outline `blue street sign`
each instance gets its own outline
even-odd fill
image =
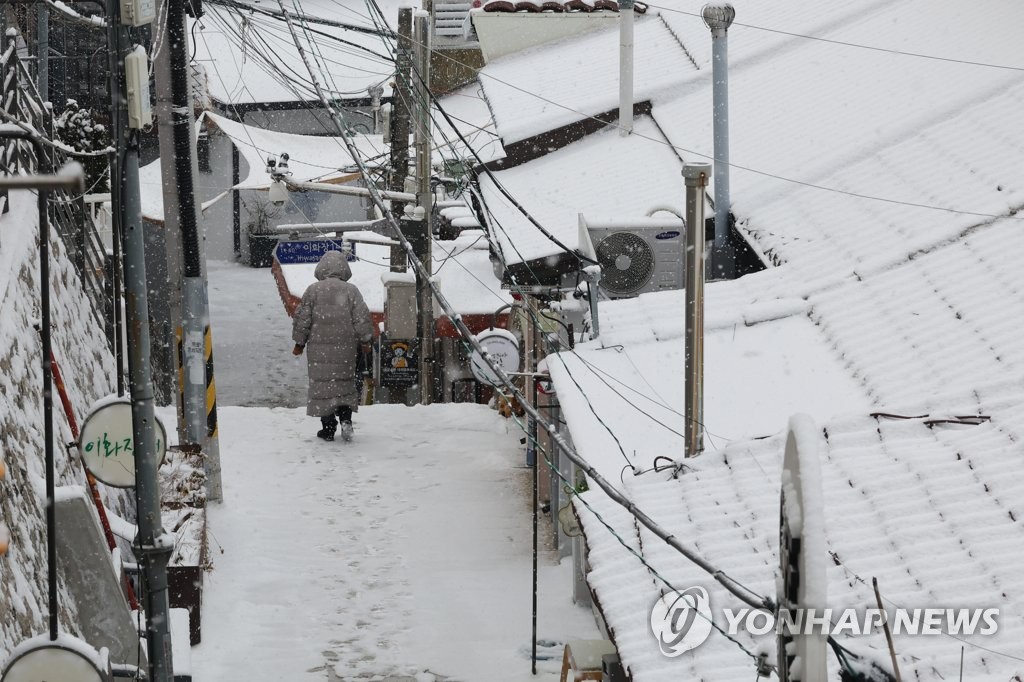
[[[326,252],[333,250],[342,251],[342,241],[338,239],[314,239],[310,240],[280,241],[275,248],[275,257],[280,264],[317,263]],[[353,242],[349,244],[350,251],[347,258],[349,262],[358,260],[356,256],[356,246]]]

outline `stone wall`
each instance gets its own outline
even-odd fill
[[[8,553],[0,559],[0,667],[10,651],[21,640],[48,630],[43,414],[42,357],[41,339],[34,326],[40,319],[38,229],[34,194],[12,191],[10,212],[0,217],[0,455],[7,464],[7,476],[0,484],[0,518],[10,529],[11,541]],[[51,239],[51,328],[54,354],[63,374],[79,422],[93,400],[111,392],[114,385],[113,366],[102,329],[95,326],[77,276],[59,239]],[[66,446],[72,439],[58,394],[53,392],[54,447],[57,485],[83,485],[86,477],[77,457],[69,457]],[[61,630],[78,635],[77,607],[61,579],[59,593]],[[123,492],[103,490],[111,506],[123,506]]]

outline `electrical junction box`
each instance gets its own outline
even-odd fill
[[[156,12],[156,0],[120,0],[121,19],[121,23],[126,25],[135,26],[140,26],[148,24],[155,20]]]
[[[152,109],[150,96],[149,83],[148,55],[141,46],[137,46],[124,60],[125,64],[128,111],[128,128],[139,129],[152,124]]]
[[[409,272],[395,273],[387,272],[382,275],[382,280],[385,286],[386,295],[385,299],[384,316],[385,332],[389,337],[409,339],[417,337],[417,319],[416,281],[414,273]]]

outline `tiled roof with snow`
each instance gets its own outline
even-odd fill
[[[914,406],[936,418],[979,413],[992,419],[979,425],[927,424],[928,418],[902,420],[864,415],[825,422],[819,432],[827,545],[828,607],[874,608],[871,578],[878,579],[886,608],[1000,608],[996,635],[905,635],[894,637],[903,680],[957,680],[963,646],[965,680],[1011,680],[1023,670],[1024,578],[1019,566],[1024,559],[1022,430],[1024,396],[1018,386],[1002,386],[953,400]],[[700,555],[757,594],[775,597],[778,558],[780,469],[783,439],[744,441],[688,461],[676,480],[669,471],[624,477],[624,489],[638,505]],[[663,656],[647,622],[651,606],[668,589],[582,505],[577,505],[587,540],[591,569],[587,577],[623,661],[635,681],[652,682],[687,679],[730,682],[754,675],[754,661],[737,646],[714,630],[702,646],[675,659]],[[702,571],[644,529],[639,531],[628,515],[597,491],[583,497],[656,571],[678,590],[700,585],[708,590],[715,623],[727,625],[721,609],[745,606]],[[846,648],[890,668],[884,635],[878,628],[869,635],[838,638]],[[758,638],[740,631],[737,642],[752,652],[774,650],[773,636]],[[829,654],[830,679],[838,679],[836,658]]]
[[[683,295],[663,293],[601,304],[601,338],[547,360],[574,445],[643,509],[707,558],[759,592],[773,595],[777,569],[780,439],[750,440],[779,431],[794,412],[809,412],[822,425],[831,606],[873,606],[870,579],[878,576],[885,599],[905,607],[958,606],[1001,607],[1000,634],[965,644],[965,679],[1010,680],[1024,672],[1021,565],[1024,527],[1017,501],[1024,482],[1024,452],[1016,425],[1024,414],[1024,336],[1020,332],[1024,278],[1020,207],[1024,202],[1024,131],[1019,124],[1024,92],[1015,26],[1024,21],[1024,6],[906,1],[822,6],[802,29],[769,22],[737,1],[738,20],[825,38],[833,42],[761,32],[761,47],[747,51],[736,42],[756,29],[737,25],[729,32],[734,60],[730,78],[732,201],[740,228],[777,267],[736,281],[709,284],[706,304],[704,453],[676,480],[655,472],[633,478],[623,467],[649,468],[658,456],[681,459],[683,439]],[[665,586],[579,505],[589,549],[589,578],[622,658],[637,682],[677,679],[732,680],[749,678],[754,664],[734,643],[715,635],[694,653],[670,660],[661,655],[648,623],[650,608]],[[684,158],[704,161],[712,152],[710,81],[653,98],[653,117]],[[586,499],[676,587],[706,586],[714,604],[736,606],[735,600],[596,491]],[[942,636],[897,638],[903,679],[957,679],[961,642]],[[942,416],[986,413],[993,421],[964,427],[870,418],[874,411]],[[566,175],[552,155],[517,169],[539,188]],[[884,639],[877,633],[848,645],[889,667]],[[568,207],[586,205],[588,191],[576,182],[558,198]],[[526,195],[526,209],[544,211],[550,200]],[[748,637],[740,642],[753,652],[772,647]],[[652,170],[635,183],[662,181]],[[677,33],[688,16],[668,20]],[[709,42],[703,25],[693,31]]]

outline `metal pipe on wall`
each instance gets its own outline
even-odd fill
[[[683,169],[686,192],[685,306],[685,457],[692,457],[701,453],[703,449],[703,318],[705,267],[704,205],[707,182],[712,170],[710,164],[686,164]]]
[[[633,125],[634,33],[634,0],[619,0],[620,53],[619,59],[620,67],[620,82],[619,128],[621,136],[628,136],[632,131]]]

